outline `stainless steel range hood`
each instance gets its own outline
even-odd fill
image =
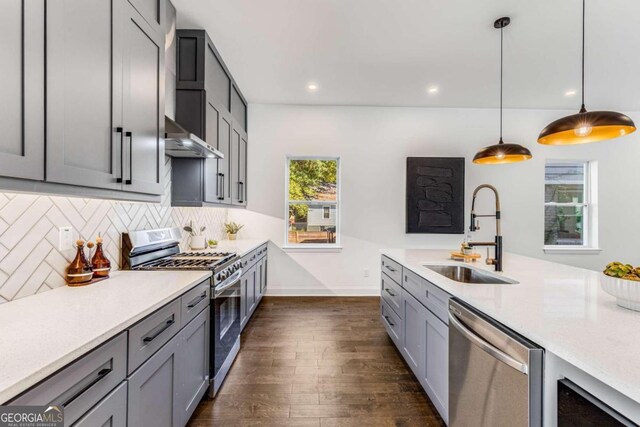
[[[223,159],[224,155],[194,134],[186,130],[169,117],[165,116],[165,154],[172,157],[203,158],[214,158]]]

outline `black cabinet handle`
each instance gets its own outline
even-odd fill
[[[390,296],[394,297],[397,295],[393,293],[389,290],[390,289],[385,288],[385,290]]]
[[[129,145],[130,149],[129,158],[129,179],[125,181],[126,186],[127,185],[131,185],[132,183],[132,167],[133,147],[133,139],[132,132],[126,132],[126,137],[130,138],[129,139]]]
[[[203,300],[206,298],[206,292],[204,293],[190,302],[188,303],[187,308],[191,309],[201,302]]]
[[[151,342],[161,334],[175,323],[175,319],[170,319],[165,322],[165,323],[164,327],[159,331],[155,334],[151,336],[144,337],[143,340],[144,343],[147,344]]]
[[[224,179],[225,177],[223,173],[218,173],[220,187],[218,193],[218,200],[223,200],[225,199],[224,188]]]
[[[394,268],[390,266],[386,265],[385,267],[392,272],[396,272],[397,270]]]
[[[92,380],[89,376],[82,381],[77,384],[79,390],[75,393],[61,405],[63,408],[69,405],[89,389],[99,382],[111,372],[112,372],[112,368],[103,368],[97,372],[97,374]],[[110,360],[108,363],[111,364]]]
[[[238,183],[238,201],[239,203],[243,203],[244,201],[244,183],[240,181]]]
[[[121,127],[117,127],[115,132],[120,134],[120,147],[121,151],[120,162],[120,176],[116,178],[116,182],[118,183],[122,183],[123,181],[124,169],[124,137],[123,128]]]
[[[390,319],[389,316],[384,316],[384,318],[389,325],[393,327],[394,326],[396,325],[389,320]]]

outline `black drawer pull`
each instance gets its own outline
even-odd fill
[[[218,181],[219,185],[218,194],[218,200],[224,200],[225,198],[225,185],[224,181],[226,176],[222,173],[218,173],[219,180]]]
[[[390,296],[394,297],[397,295],[393,293],[387,288],[385,288],[385,290]]]
[[[207,297],[206,292],[204,293],[190,302],[188,303],[187,308],[191,309],[201,302],[203,300]]]
[[[396,272],[397,270],[394,268],[390,266],[386,265],[385,267],[392,272]]]
[[[165,322],[165,326],[159,331],[155,334],[151,336],[148,336],[143,338],[143,342],[147,344],[151,342],[161,334],[175,323],[175,319],[170,319]]]
[[[85,384],[83,385],[84,381],[78,383],[78,387],[81,389],[75,393],[61,405],[63,408],[69,405],[89,389],[95,385],[99,382],[111,372],[112,372],[112,368],[103,368],[97,372],[97,376]],[[88,376],[85,380],[89,378]]]
[[[384,317],[387,322],[391,327],[395,326],[395,324],[391,322],[389,316],[387,316],[385,315]]]

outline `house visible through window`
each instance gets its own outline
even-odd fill
[[[337,246],[339,242],[339,225],[338,221],[339,201],[339,158],[289,157],[287,160],[286,193],[288,197],[286,204],[286,211],[289,219],[286,234],[286,241],[288,246]]]
[[[545,217],[544,242],[546,247],[567,247],[571,248],[582,247],[597,247],[596,217],[595,206],[595,179],[593,179],[593,169],[595,165],[589,162],[555,161],[547,161],[545,169]]]

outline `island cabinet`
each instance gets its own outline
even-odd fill
[[[243,273],[241,277],[241,327],[244,328],[251,318],[266,292],[267,286],[267,243],[243,256],[241,261],[242,265]]]
[[[204,30],[185,30],[177,30],[176,121],[184,127],[214,147],[224,155],[224,159],[184,159],[173,165],[172,205],[177,206],[197,206],[218,205],[247,206],[247,153],[248,147],[247,124],[247,103],[218,51]]]
[[[158,201],[163,191],[164,138],[164,32],[162,28],[164,0],[91,0],[27,1],[9,0],[0,19],[9,36],[0,43],[8,56],[7,66],[0,84],[0,94],[8,106],[0,121],[8,135],[0,143],[1,188],[137,200]]]
[[[65,426],[94,426],[98,425],[171,427],[185,426],[209,386],[210,294],[210,281],[206,280],[154,312],[103,344],[9,402],[8,405],[56,405],[64,407]]]
[[[446,311],[449,295],[441,289],[390,259],[383,256],[381,264],[382,269],[381,280],[381,315],[382,321],[389,335],[436,408],[444,420],[448,420],[448,321]]]

